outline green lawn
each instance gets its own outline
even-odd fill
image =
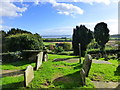
[[[119,76],[120,78],[120,67],[118,70],[118,60],[117,59],[115,60],[111,60],[113,59],[109,60],[109,62],[113,63],[111,64],[100,64],[92,63],[91,69],[90,70],[89,77],[91,80],[100,81],[113,81],[117,82],[119,80],[120,82]]]
[[[79,90],[81,88],[94,88],[94,85],[90,82],[91,80],[112,81],[117,81],[119,76],[120,76],[120,72],[118,67],[118,63],[117,60],[110,60],[108,61],[114,64],[98,64],[92,63],[92,65],[90,71],[89,76],[87,79],[86,77],[87,85],[83,87],[81,86],[80,85],[80,74],[79,72],[82,66],[82,65],[79,64],[79,61],[72,63],[62,59],[63,58],[75,58],[75,56],[60,55],[52,54],[48,54],[49,58],[49,61],[43,63],[42,65],[38,71],[34,71],[34,74],[35,76],[33,80],[29,85],[28,88],[70,88],[77,90],[77,89]],[[1,78],[2,82],[3,89],[4,88],[11,88],[24,89],[28,89],[26,88],[24,88],[23,85],[24,77],[22,76],[12,77],[14,76],[8,76],[10,77],[5,77]],[[2,67],[3,65],[2,69],[8,69],[12,70],[19,69],[24,69],[29,65],[31,64],[34,68],[35,64],[36,63],[31,62],[21,61],[17,62],[16,62],[9,64],[3,64]],[[61,58],[62,60],[63,61],[53,61],[54,59],[58,59],[56,58]],[[82,58],[82,62],[84,59],[85,58]]]

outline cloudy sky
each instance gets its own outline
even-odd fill
[[[38,33],[41,35],[72,35],[73,28],[77,27],[75,26],[78,25],[85,25],[87,28],[92,30],[93,31],[96,24],[100,22],[106,22],[110,31],[110,34],[117,34],[118,32],[118,1],[120,0],[0,0],[0,29],[3,30],[7,31],[11,28],[18,28],[29,31],[33,33]]]

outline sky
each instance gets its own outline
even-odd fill
[[[94,31],[94,28],[97,23],[103,22],[107,23],[111,35],[113,34],[117,34],[118,32],[118,1],[120,0],[0,0],[0,30],[4,30],[7,31],[11,29],[12,28],[20,28],[20,29],[29,31],[33,33],[38,33],[41,35],[72,35],[73,33],[73,28],[75,28],[77,26],[84,25],[89,29],[93,31]]]

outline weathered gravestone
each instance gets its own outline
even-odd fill
[[[34,73],[33,68],[30,64],[25,71],[24,74],[24,86],[27,87],[29,83],[33,80],[34,76]]]
[[[85,59],[83,63],[83,68],[85,72],[85,76],[88,77],[89,71],[91,67],[92,61],[92,57],[91,56],[87,54],[85,57]]]
[[[86,85],[85,74],[85,72],[83,68],[82,68],[80,72],[80,85],[82,85],[82,86]]]
[[[43,61],[45,61],[45,63],[48,59],[48,57],[47,52],[44,52],[43,55]]]
[[[37,71],[42,64],[43,56],[43,52],[39,52],[41,53],[38,53],[36,63],[36,68],[35,68]]]

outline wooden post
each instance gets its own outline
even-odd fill
[[[81,44],[79,42],[79,62],[81,65]]]

